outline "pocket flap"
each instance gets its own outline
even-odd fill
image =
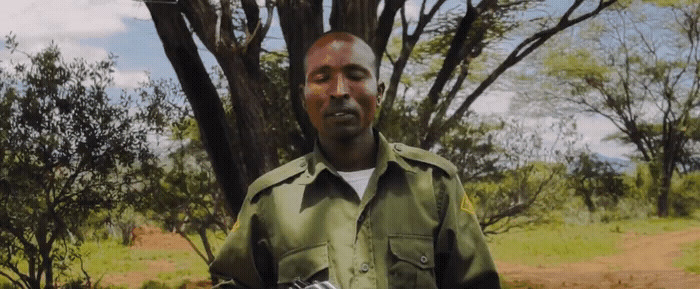
[[[278,264],[278,284],[290,283],[297,279],[303,280],[307,280],[317,273],[324,269],[328,268],[329,264],[327,243],[323,243],[316,245],[292,250],[284,254],[281,258]]]
[[[434,254],[432,237],[428,236],[408,235],[395,235],[393,236],[389,236],[389,243],[391,252],[399,259],[411,263],[420,268],[425,269],[434,267]]]

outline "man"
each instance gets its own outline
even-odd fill
[[[326,281],[338,288],[499,288],[499,283],[495,268],[471,205],[457,176],[457,170],[450,162],[432,153],[400,144],[390,144],[371,125],[383,91],[383,84],[377,84],[375,57],[371,48],[362,40],[348,33],[332,32],[322,35],[308,50],[305,61],[306,79],[304,89],[305,108],[318,133],[318,140],[314,151],[264,175],[251,184],[237,221],[215,261],[210,266],[211,273],[225,280],[220,287],[288,288],[317,281]]]

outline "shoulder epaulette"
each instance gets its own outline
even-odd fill
[[[439,168],[446,172],[449,175],[455,175],[457,172],[457,167],[448,160],[432,152],[418,148],[405,145],[406,144],[397,143],[392,145],[393,149],[396,154],[404,158],[410,159],[412,160],[429,164]]]
[[[306,157],[302,156],[276,168],[264,174],[248,186],[248,196],[252,199],[257,194],[262,191],[302,172],[306,170]]]

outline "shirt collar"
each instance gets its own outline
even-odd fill
[[[396,156],[396,152],[401,150],[402,144],[390,144],[383,135],[376,130],[373,130],[377,140],[377,149],[378,147],[377,160],[375,166],[375,174],[379,174],[380,176],[387,170],[391,163],[393,163],[408,171],[415,171],[412,167],[401,158]],[[305,157],[307,164],[307,168],[299,180],[299,184],[309,184],[315,181],[319,174],[325,170],[334,175],[339,176],[336,169],[333,166],[325,157],[321,149],[318,141],[316,141],[313,151]]]

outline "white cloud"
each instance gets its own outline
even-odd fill
[[[582,135],[579,145],[587,144],[591,151],[611,157],[626,159],[635,151],[634,147],[630,145],[626,145],[614,140],[604,141],[605,137],[618,132],[618,129],[608,120],[600,116],[586,116],[580,115],[575,118],[578,133]],[[557,121],[550,117],[537,117],[529,115],[526,111],[510,110],[510,104],[511,100],[517,93],[509,91],[493,91],[480,96],[472,105],[470,108],[482,116],[500,116],[506,118],[517,118],[524,123],[526,127],[534,128],[538,125],[546,127]],[[542,135],[543,139],[546,143],[551,142],[557,137],[553,135]]]
[[[488,115],[493,114],[504,115],[509,112],[510,100],[517,94],[509,91],[494,91],[492,92],[484,93],[478,98],[472,104],[470,108],[476,112],[481,115]]]
[[[578,131],[583,135],[582,143],[588,144],[591,151],[600,153],[609,157],[623,158],[625,159],[636,150],[633,146],[624,144],[615,140],[603,141],[604,138],[619,131],[610,121],[600,116],[581,116],[576,119]]]
[[[52,42],[60,48],[61,55],[68,61],[77,58],[82,58],[89,62],[93,62],[105,59],[108,57],[108,51],[101,47],[82,45],[75,39],[49,39],[45,40],[41,39],[30,39],[32,40],[23,39],[18,36],[19,45],[18,49],[23,52],[32,53],[37,52],[49,46]],[[0,49],[0,59],[3,67],[9,67],[11,63],[25,63],[29,61],[26,55],[17,52],[13,53],[6,49]]]
[[[70,58],[81,57],[92,61],[105,58],[107,53],[104,49],[80,44],[80,39],[93,38],[103,38],[127,30],[123,19],[132,18],[149,20],[150,16],[144,4],[140,2],[131,0],[31,0],[29,1],[12,1],[3,5],[3,9],[0,12],[0,36],[5,36],[11,33],[15,35],[22,51],[35,52],[45,47],[52,41],[59,45],[65,57]],[[0,55],[4,59],[12,59],[4,49]]]
[[[420,7],[416,2],[418,1],[406,1],[405,4],[406,13],[406,17],[408,21],[413,21],[417,22],[419,18],[420,8]],[[429,9],[429,7],[425,9]]]
[[[143,3],[131,0],[31,0],[29,1],[12,1],[9,5],[5,5],[0,13],[0,32],[6,34],[11,31],[22,37],[33,38],[68,38],[103,37],[118,32],[124,31],[126,27],[121,19],[128,17],[143,19],[151,19]]]
[[[116,70],[113,75],[114,77],[114,84],[119,88],[128,89],[140,87],[142,83],[146,82],[149,78],[149,74],[145,71],[124,71]]]
[[[410,0],[405,2],[406,16],[407,20],[410,22],[417,22],[419,18],[420,8],[419,4],[414,1]],[[385,3],[382,0],[377,7],[377,14],[380,15],[384,8]],[[397,18],[395,19],[400,19],[399,12],[398,12],[396,16]],[[426,10],[430,8],[428,7],[427,6]]]
[[[76,58],[82,58],[89,62],[102,60],[108,57],[108,51],[103,47],[80,43],[86,39],[105,39],[115,34],[125,32],[127,28],[125,21],[130,18],[135,19],[150,20],[150,14],[142,2],[131,0],[31,0],[29,1],[12,1],[4,5],[0,13],[0,36],[4,37],[12,33],[16,38],[19,44],[19,50],[29,53],[33,53],[45,48],[53,42],[59,47],[64,58],[68,60]],[[116,86],[120,88],[136,88],[139,83],[147,80],[149,75],[144,71],[121,71],[117,69],[113,75]],[[0,58],[4,67],[12,62],[28,60],[23,54],[19,53],[10,54],[8,50],[0,48]]]

